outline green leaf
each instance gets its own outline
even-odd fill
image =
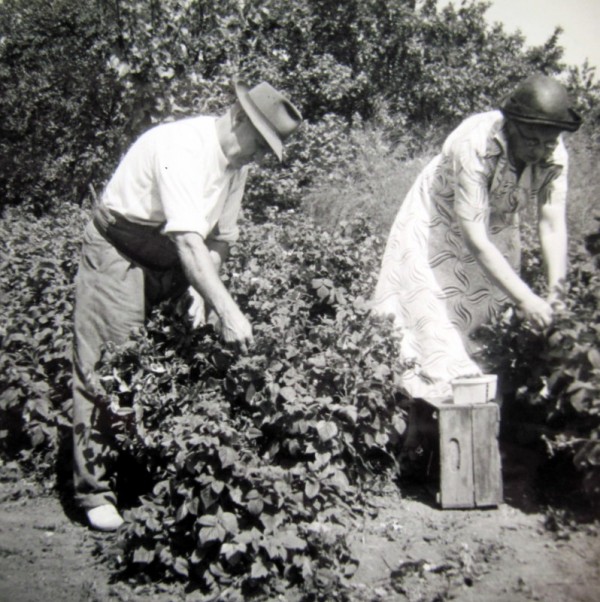
[[[258,516],[262,513],[264,506],[264,502],[260,499],[253,499],[247,503],[247,507],[249,512],[254,516]]]
[[[278,535],[278,539],[286,549],[291,550],[302,550],[306,549],[307,545],[306,541],[298,536],[295,530],[287,530],[282,532]]]
[[[399,435],[403,435],[406,431],[407,427],[407,424],[405,419],[396,414],[392,419],[392,424],[395,430]]]
[[[247,552],[247,545],[242,543],[234,543],[226,542],[221,545],[220,552],[227,560],[231,562],[236,560],[240,556]]]
[[[207,526],[213,526],[217,524],[218,520],[216,516],[217,515],[204,515],[198,518],[198,522],[200,525]]]
[[[337,412],[339,414],[343,417],[347,418],[352,424],[356,424],[358,416],[358,412],[356,407],[352,405],[347,406],[343,406],[338,409]]]
[[[204,544],[211,541],[217,541],[222,542],[225,538],[226,534],[226,530],[222,525],[217,523],[213,526],[204,527],[200,529],[199,538],[200,543]]]
[[[322,420],[316,424],[318,434],[322,442],[326,442],[335,437],[338,433],[338,427],[334,422]]]
[[[567,393],[573,393],[583,388],[585,388],[585,383],[581,381],[577,380],[575,380],[575,381],[571,383],[567,389]]]
[[[246,403],[251,403],[256,393],[256,388],[255,384],[251,382],[248,386],[245,393],[245,399]]]
[[[285,512],[279,512],[275,514],[270,514],[266,512],[262,512],[260,516],[260,520],[265,528],[265,532],[269,533],[275,532],[280,525],[286,520],[286,516]]]
[[[221,464],[221,468],[226,468],[234,464],[237,460],[237,454],[233,448],[229,447],[221,447],[218,452],[218,454]]]
[[[185,558],[181,557],[177,557],[173,564],[173,568],[175,572],[185,577],[189,577],[189,563]]]
[[[590,363],[595,369],[600,369],[600,351],[594,348],[590,349],[587,356]]]
[[[187,502],[184,501],[177,510],[175,518],[176,522],[179,522],[183,520],[188,514],[188,509]]]
[[[301,449],[300,445],[297,439],[291,439],[287,441],[287,447],[288,451],[292,457],[294,457],[298,455]]]
[[[339,489],[343,491],[347,490],[350,486],[349,481],[345,473],[341,470],[336,470],[334,474],[330,477],[332,484],[336,486]]]
[[[587,392],[585,388],[582,388],[570,396],[569,400],[574,409],[579,412],[585,412],[586,408],[585,404],[583,403],[587,395]]]
[[[135,550],[133,556],[133,562],[143,564],[150,564],[154,559],[155,554],[154,550],[151,550],[146,548],[140,547]]]
[[[228,533],[235,535],[239,530],[237,517],[232,513],[228,512],[224,512],[219,515],[219,521],[224,527]]]
[[[295,389],[289,386],[285,386],[279,390],[279,394],[283,397],[286,402],[293,403],[296,399],[296,394]]]
[[[308,480],[305,485],[304,493],[308,499],[314,499],[318,495],[320,490],[320,486],[319,482],[312,480]]]
[[[269,574],[269,570],[264,564],[259,555],[252,564],[251,571],[251,578],[256,579],[266,578]]]
[[[214,480],[211,484],[211,488],[214,493],[218,495],[222,492],[226,484],[222,481]]]

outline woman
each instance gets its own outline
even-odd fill
[[[487,321],[509,300],[516,304],[527,320],[542,328],[552,323],[552,307],[566,274],[567,250],[565,206],[567,187],[567,153],[561,139],[561,131],[577,131],[582,119],[571,109],[566,91],[560,83],[545,75],[533,75],[522,82],[501,104],[500,110],[477,114],[465,120],[446,140],[441,151],[420,174],[404,201],[390,232],[373,301],[373,309],[377,314],[393,314],[395,325],[403,331],[402,352],[404,357],[416,359],[416,367],[406,373],[403,384],[409,395],[433,400],[451,395],[451,381],[456,377],[482,374],[480,368],[471,358],[475,345],[469,337],[475,329]],[[534,293],[518,274],[520,262],[519,209],[530,204],[537,205],[540,242],[548,279],[548,294],[545,299]]]

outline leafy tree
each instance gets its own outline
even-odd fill
[[[0,116],[0,185],[4,202],[22,202],[38,208],[48,206],[59,196],[80,201],[115,141],[115,127],[120,120],[115,113],[114,81],[103,65],[110,44],[104,21],[89,3],[80,3],[75,0],[60,0],[53,2],[7,0],[0,5]]]
[[[255,198],[271,198],[284,204],[297,202],[302,189],[321,176],[327,176],[338,152],[340,163],[352,163],[351,146],[343,143],[335,151],[319,148],[318,139],[325,127],[332,128],[332,136],[345,142],[349,130],[374,119],[393,131],[401,125],[453,120],[467,113],[494,105],[513,83],[533,69],[554,73],[560,70],[559,30],[541,47],[525,52],[523,37],[485,24],[486,3],[472,2],[438,11],[434,0],[418,4],[405,0],[373,0],[336,2],[332,0],[227,0],[217,3],[206,0],[172,0],[144,2],[137,0],[53,0],[8,0],[0,4],[0,152],[0,186],[4,203],[25,203],[40,211],[62,199],[82,200],[90,185],[101,186],[129,142],[152,124],[178,116],[219,111],[231,101],[230,76],[240,73],[252,83],[265,79],[286,90],[300,106],[307,120],[304,134],[290,150],[287,177],[271,168],[264,185],[251,188]],[[307,173],[307,161],[323,166]]]

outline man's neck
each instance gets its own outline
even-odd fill
[[[216,119],[216,128],[218,141],[223,153],[229,163],[231,155],[231,150],[235,142],[233,135],[233,122],[231,110],[229,110]]]

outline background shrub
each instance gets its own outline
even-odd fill
[[[34,449],[42,453],[36,460],[37,470],[53,470],[61,427],[70,427],[70,401],[73,282],[79,257],[79,246],[85,215],[75,206],[67,206],[61,210],[33,221],[21,208],[7,211],[0,226],[0,373],[2,377],[0,387],[0,452],[13,456],[17,452],[26,460]]]
[[[40,212],[67,199],[81,204],[91,185],[99,190],[129,143],[152,124],[190,114],[219,112],[232,101],[230,78],[239,73],[252,84],[264,79],[287,91],[306,117],[306,133],[288,150],[286,177],[274,168],[263,184],[251,186],[251,195],[288,206],[298,202],[300,192],[336,165],[343,168],[356,157],[347,141],[350,129],[379,118],[393,144],[404,126],[455,121],[467,113],[491,106],[523,75],[535,69],[557,74],[561,52],[557,33],[543,46],[525,51],[523,38],[484,23],[485,4],[475,3],[436,10],[435,0],[418,5],[408,0],[372,0],[339,4],[330,0],[304,0],[292,3],[276,0],[225,1],[185,0],[143,3],[136,0],[57,1],[7,0],[0,5],[0,194],[4,204],[26,204]],[[583,74],[573,71],[571,86],[583,90]],[[322,135],[341,144],[317,144]]]

